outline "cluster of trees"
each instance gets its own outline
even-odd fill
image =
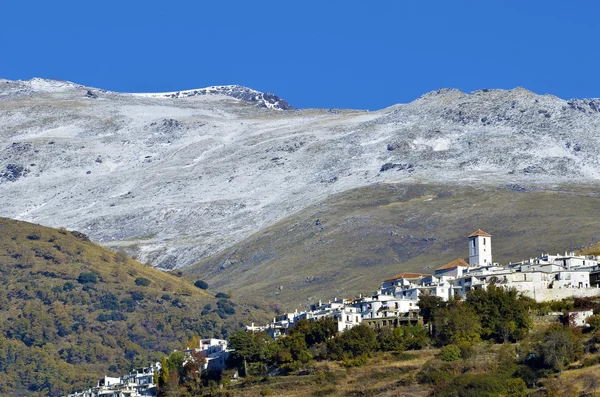
[[[465,301],[455,300],[444,302],[441,298],[433,296],[420,296],[419,304],[425,323],[431,325],[434,341],[439,347],[449,344],[473,343],[482,339],[500,342],[516,341],[523,338],[532,325],[529,311],[537,305],[535,301],[519,294],[514,290],[507,290],[490,285],[487,290],[479,289],[470,291],[467,295]]]
[[[419,325],[399,328],[384,328],[376,331],[365,325],[360,325],[338,334],[337,325],[332,318],[324,318],[311,322],[301,319],[290,329],[287,336],[274,340],[264,332],[251,333],[241,330],[234,333],[229,339],[230,346],[234,349],[230,357],[230,364],[244,372],[259,375],[270,373],[283,374],[300,370],[310,370],[312,360],[339,360],[347,367],[365,364],[372,353],[379,351],[404,351],[410,349],[422,349],[428,342],[427,330]]]
[[[463,302],[459,300],[444,302],[434,297],[422,297],[419,303],[426,321],[432,331],[432,342],[442,348],[438,358],[429,362],[419,373],[418,382],[434,385],[433,396],[459,395],[463,396],[496,395],[525,396],[527,387],[533,386],[556,371],[561,371],[581,357],[584,347],[581,331],[570,326],[569,321],[552,325],[539,332],[531,332],[532,322],[529,313],[563,310],[586,307],[595,304],[593,299],[576,299],[572,301],[548,302],[540,304],[511,290],[506,290],[490,285],[487,290],[474,290],[469,292]],[[590,323],[600,325],[600,321],[592,316]],[[493,348],[493,343],[504,343],[497,349]],[[593,337],[587,347],[596,346]],[[505,343],[520,341],[517,345]],[[485,351],[480,350],[486,344]]]
[[[165,353],[181,348],[181,341],[195,334],[211,337],[225,337],[239,326],[239,319],[235,319],[235,304],[228,298],[212,298],[185,281],[135,262],[122,253],[114,253],[88,241],[82,234],[0,219],[0,294],[0,315],[5,321],[0,322],[0,394],[58,396],[92,386],[97,378],[105,374],[118,376],[132,369],[160,359]]]

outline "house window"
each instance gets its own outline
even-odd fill
[[[486,240],[487,239],[483,238],[483,245],[486,245]]]

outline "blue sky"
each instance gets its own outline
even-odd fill
[[[130,92],[172,91],[224,84],[239,84],[280,95],[296,107],[327,107],[376,109],[412,100],[428,91],[444,87],[453,87],[468,91],[485,88],[511,88],[522,86],[540,94],[551,93],[563,98],[580,97],[600,97],[598,17],[600,13],[600,2],[583,0],[505,1],[419,1],[415,0],[375,1],[164,1],[86,1],[6,0],[0,11],[0,77],[10,79],[57,78],[106,89]]]

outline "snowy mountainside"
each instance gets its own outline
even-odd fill
[[[291,110],[292,108],[287,101],[271,93],[264,93],[245,87],[237,85],[230,85],[226,86],[215,86],[199,89],[174,92],[165,93],[135,94],[133,95],[152,97],[157,98],[161,97],[172,98],[182,98],[203,95],[223,95],[253,103],[262,108],[285,110]]]
[[[278,220],[340,192],[377,183],[441,183],[475,185],[597,183],[600,178],[600,101],[592,99],[566,101],[550,95],[537,95],[524,89],[504,90],[483,90],[468,94],[455,90],[441,90],[429,93],[414,101],[374,112],[312,109],[284,112],[230,95],[192,94],[200,90],[182,91],[178,94],[123,94],[81,86],[73,83],[36,79],[27,82],[0,80],[0,188],[1,216],[83,231],[94,240],[114,248],[124,247],[162,268],[183,267],[230,246]]]

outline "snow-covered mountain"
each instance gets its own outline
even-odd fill
[[[67,82],[37,79],[26,81],[0,81],[0,216],[81,230],[97,241],[113,247],[125,246],[163,268],[184,267],[201,258],[235,244],[256,231],[336,193],[376,183],[417,182],[482,185],[578,183],[597,183],[600,178],[600,100],[594,99],[563,100],[551,95],[538,95],[521,88],[510,90],[482,90],[467,94],[457,90],[438,90],[407,104],[396,105],[376,112],[310,109],[281,112],[290,106],[278,97],[237,86],[229,86],[159,94],[126,94],[95,89]]]
[[[228,96],[248,102],[255,103],[258,107],[271,109],[284,110],[291,110],[292,108],[286,101],[275,95],[270,93],[264,93],[245,87],[237,85],[230,85],[226,86],[213,86],[200,89],[163,93],[135,94],[133,95],[157,98],[163,97],[168,98],[182,98],[203,95],[223,95]]]

